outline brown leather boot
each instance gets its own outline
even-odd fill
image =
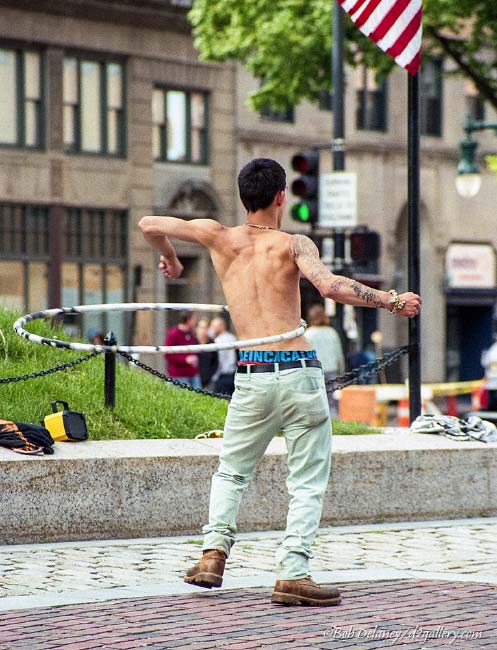
[[[217,549],[205,550],[198,563],[188,570],[184,578],[184,582],[206,588],[220,587],[222,584],[224,570],[227,557],[224,551]]]
[[[322,586],[315,583],[309,575],[305,578],[288,580],[277,580],[272,594],[271,601],[275,603],[286,604],[318,606],[329,606],[341,604],[341,596],[339,590],[335,588]]]

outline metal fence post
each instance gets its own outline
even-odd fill
[[[104,380],[105,406],[109,408],[114,408],[115,404],[116,369],[116,352],[104,352],[104,359],[105,371]],[[117,342],[115,335],[111,330],[104,339],[104,344],[107,346],[115,346]]]

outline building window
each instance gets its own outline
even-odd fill
[[[49,224],[49,210],[46,206],[4,204],[0,204],[0,304],[25,313],[47,308],[48,300]]]
[[[61,303],[65,306],[85,304],[125,302],[128,249],[127,235],[128,223],[127,211],[71,208],[64,208],[62,223],[62,261],[61,272],[62,290]],[[50,206],[0,204],[0,304],[24,313],[47,309],[49,292],[48,282],[50,255],[49,229],[50,217]],[[125,334],[125,319],[121,312],[69,315],[64,321],[69,333],[87,336],[88,329],[93,327],[105,333],[111,329],[122,344]]]
[[[153,126],[153,156],[155,160],[171,162],[181,162],[201,164],[207,164],[208,158],[208,96],[204,92],[157,88],[153,90],[152,104]]]
[[[295,119],[295,115],[294,106],[290,106],[284,110],[278,110],[268,107],[263,108],[260,112],[260,116],[265,120],[276,122],[293,123]]]
[[[0,144],[22,147],[42,148],[42,103],[43,99],[42,84],[41,56],[39,52],[7,49],[1,48],[0,55]]]
[[[264,107],[260,111],[260,117],[264,120],[275,122],[294,123],[295,119],[295,114],[294,105],[289,103],[284,109],[276,109],[269,105]],[[263,87],[264,83],[264,78],[259,78],[259,88]]]
[[[333,96],[331,91],[321,90],[318,95],[318,106],[320,110],[333,111]]]
[[[466,79],[464,83],[464,88],[466,108],[466,112],[473,120],[484,121],[485,119],[485,103],[476,86],[472,80]]]
[[[356,128],[360,130],[387,131],[387,80],[378,81],[374,71],[363,66],[359,66],[356,71],[356,95],[357,99],[356,120]]]
[[[118,156],[124,155],[125,149],[124,82],[124,74],[123,65],[115,62],[80,59],[73,57],[65,57],[64,62],[63,87],[63,125],[65,150],[70,153],[80,152]]]
[[[74,208],[64,209],[62,230],[63,234],[61,282],[62,286],[62,301],[63,305],[114,303],[126,302],[127,244],[128,219],[127,212],[122,210]],[[78,314],[64,319],[65,325],[75,334],[87,337],[91,329],[97,330],[105,334],[110,330],[114,332],[118,341],[123,343],[125,335],[125,324],[124,315],[120,312]]]
[[[0,257],[18,259],[48,259],[49,253],[49,209],[44,206],[8,204],[0,204]]]
[[[431,59],[425,63],[421,71],[420,84],[420,129],[422,135],[441,136],[443,131],[442,118],[442,98],[443,76],[443,63],[441,59]]]
[[[67,208],[64,215],[63,236],[63,257],[68,260],[79,261],[108,261],[119,264],[123,264],[127,257],[127,211],[118,210]]]

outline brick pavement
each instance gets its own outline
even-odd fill
[[[337,607],[324,608],[274,605],[269,602],[271,590],[258,588],[221,591],[197,591],[189,595],[131,599],[81,605],[71,605],[0,613],[0,650],[128,650],[142,648],[153,650],[207,650],[213,648],[228,650],[250,650],[260,648],[275,650],[297,650],[313,648],[324,650],[373,650],[377,649],[440,650],[450,648],[461,650],[495,650],[497,646],[497,586],[475,582],[455,582],[412,579],[338,584],[343,594],[343,603]]]

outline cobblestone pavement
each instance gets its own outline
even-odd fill
[[[73,602],[129,596],[125,589],[133,589],[132,595],[190,592],[194,588],[181,582],[185,571],[201,554],[201,538],[174,537],[170,538],[10,546],[0,547],[0,609],[14,608],[26,602],[31,607],[43,596],[42,604],[54,604],[72,601],[56,599],[57,594],[79,593]],[[313,547],[315,558],[310,562],[314,578],[355,579],[373,577],[406,577],[455,579],[497,583],[497,518],[436,522],[420,522],[320,528]],[[242,586],[269,586],[273,580],[274,554],[283,532],[241,533],[226,564],[226,588]],[[169,591],[153,590],[156,585],[171,585]]]
[[[216,648],[228,650],[300,650],[312,648],[323,650],[372,650],[376,649],[439,650],[450,648],[458,650],[495,650],[497,643],[497,587],[485,584],[416,580],[339,583],[344,600],[338,607],[316,608],[276,605],[269,602],[270,589],[249,589],[195,593],[191,595],[112,601],[105,604],[77,605],[0,613],[0,650],[128,650],[142,648],[154,650],[205,650]]]

